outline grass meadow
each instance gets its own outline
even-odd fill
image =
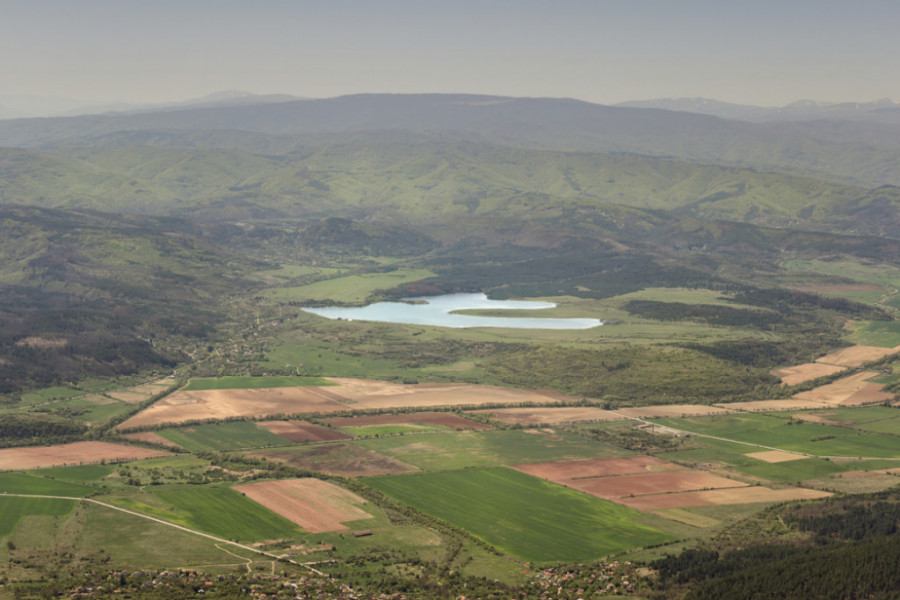
[[[46,498],[34,498],[6,497],[0,496],[0,537],[12,534],[21,519],[26,516],[38,515],[45,516],[62,516],[68,514],[74,507],[77,502],[70,500]]]

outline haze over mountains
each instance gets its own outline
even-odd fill
[[[320,100],[290,100],[282,96],[250,97],[239,95],[160,110],[85,116],[0,121],[0,146],[38,148],[96,144],[101,136],[135,131],[150,137],[150,132],[171,131],[218,132],[230,132],[232,148],[239,133],[305,137],[312,135],[403,131],[452,139],[565,152],[622,152],[815,175],[835,181],[871,186],[900,184],[900,124],[828,119],[754,123],[692,113],[658,109],[595,105],[577,100],[433,94],[429,95],[359,95]],[[200,145],[220,147],[221,141],[196,142]]]

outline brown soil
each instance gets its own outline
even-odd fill
[[[582,479],[567,480],[566,485],[605,499],[618,499],[634,496],[652,495],[719,488],[744,487],[749,484],[703,472],[683,470],[679,471],[660,472]]]
[[[308,470],[347,477],[360,477],[409,473],[419,471],[415,467],[379,453],[350,445],[342,444],[330,444],[291,449],[276,449],[253,452],[252,456],[263,457]]]
[[[175,424],[190,420],[224,419],[230,417],[258,417],[281,414],[325,414],[355,410],[447,406],[474,406],[486,404],[523,403],[553,403],[559,400],[535,392],[470,384],[429,384],[407,385],[372,380],[341,378],[331,378],[338,385],[282,388],[188,391],[175,392],[117,427],[121,430],[165,423]]]
[[[739,488],[711,490],[666,494],[660,494],[631,498],[619,498],[618,502],[639,510],[646,511],[688,507],[755,503],[762,502],[781,502],[804,499],[814,499],[827,497],[832,494],[823,491],[800,488],[788,488],[775,490],[760,486],[751,486]]]
[[[557,424],[575,422],[604,421],[619,420],[623,418],[613,412],[594,407],[584,407],[576,406],[573,407],[508,408],[473,411],[477,414],[483,414],[497,421],[505,423],[526,425],[551,424]]]
[[[589,459],[515,465],[513,468],[537,477],[558,483],[565,483],[572,479],[593,478],[661,471],[682,470],[680,466],[652,457],[640,455],[631,457],[596,459]]]
[[[800,365],[772,370],[771,374],[779,378],[783,384],[790,386],[798,385],[798,384],[834,374],[844,370],[844,367],[833,364],[807,363]]]
[[[104,461],[130,460],[166,456],[170,453],[131,446],[101,442],[77,442],[63,445],[40,447],[12,448],[0,450],[0,471],[9,470],[24,470],[37,468],[97,463]]]
[[[298,420],[299,421],[270,421],[257,423],[274,434],[294,443],[306,443],[342,440],[352,438],[349,434]]]
[[[875,372],[862,372],[814,389],[796,394],[793,398],[800,400],[807,400],[825,403],[831,405],[852,406],[877,403],[894,398],[893,394],[882,392],[883,385],[865,381],[879,374]]]
[[[890,355],[900,352],[900,347],[890,348],[857,345],[842,349],[819,358],[815,361],[818,363],[848,367],[857,367],[869,362],[875,361]]]
[[[418,413],[393,414],[325,419],[325,422],[334,427],[355,427],[400,424],[419,424],[441,426],[456,429],[470,429],[477,430],[490,429],[489,425],[466,419],[457,415],[448,413],[422,412]]]
[[[809,458],[809,456],[780,450],[773,450],[771,451],[763,451],[744,454],[746,456],[760,460],[769,463],[778,463],[804,459]]]
[[[669,405],[658,405],[626,408],[618,409],[612,412],[625,418],[646,418],[669,417],[687,417],[726,414],[733,412],[732,410],[720,406],[700,405],[673,404]]]
[[[303,478],[238,485],[233,488],[265,507],[295,523],[308,532],[313,533],[347,530],[346,522],[372,518],[373,516],[357,506],[366,503],[365,500],[346,490],[328,482],[313,478]]]
[[[732,407],[736,410],[741,410],[752,412],[789,411],[796,410],[819,409],[832,407],[833,406],[820,401],[802,400],[794,398],[795,399],[768,400],[760,401],[738,402],[719,405],[722,406]]]

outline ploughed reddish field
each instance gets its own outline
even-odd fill
[[[48,467],[66,466],[123,460],[143,459],[169,455],[171,453],[132,446],[102,442],[76,442],[74,443],[51,446],[0,449],[0,470],[23,470]]]
[[[415,384],[409,385],[373,380],[342,378],[329,378],[336,386],[308,386],[279,388],[178,391],[166,397],[118,426],[118,430],[165,424],[175,424],[193,420],[225,419],[231,417],[257,417],[286,414],[329,414],[354,410],[430,407],[478,406],[488,404],[514,404],[523,403],[548,404],[560,402],[558,398],[532,391],[473,384]]]
[[[372,518],[371,514],[359,507],[367,502],[353,493],[329,482],[313,478],[303,478],[244,484],[232,488],[272,511],[295,523],[310,533],[317,533],[346,530],[346,522]]]
[[[760,486],[752,486],[744,482],[702,471],[690,469],[652,457],[637,455],[633,457],[578,460],[518,465],[514,467],[520,471],[641,510],[650,511],[710,505],[784,501],[794,499],[817,498],[829,496],[827,492],[797,488],[773,489]]]

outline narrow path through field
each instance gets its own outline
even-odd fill
[[[286,558],[249,546],[166,521],[161,519],[90,498],[45,495],[12,494],[3,492],[0,496],[30,498],[42,498],[72,500],[78,502],[87,502],[159,523],[189,533],[210,539],[216,542],[236,547],[277,560],[283,560],[292,564],[303,567],[320,576],[325,577],[329,576],[307,564],[302,563]]]
[[[664,427],[669,430],[684,434],[738,444],[770,450],[785,452],[804,457],[846,460],[893,460],[900,461],[900,458],[888,457],[836,456],[810,454],[792,450],[755,443],[721,437],[689,431],[655,423],[639,418],[632,418],[632,420],[639,422],[652,427]]]

